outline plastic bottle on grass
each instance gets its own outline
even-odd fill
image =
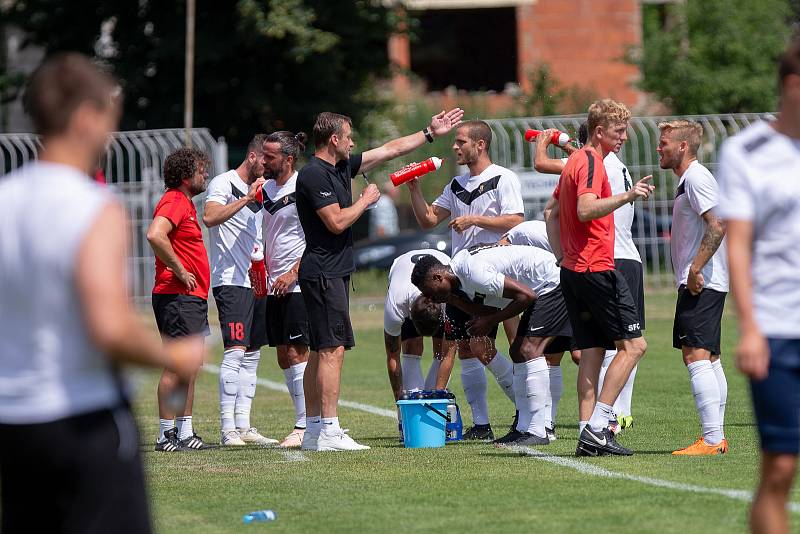
[[[275,512],[271,510],[260,510],[262,511],[257,511],[246,514],[243,517],[243,524],[249,524],[255,522],[263,522],[272,521],[276,520],[277,516]]]

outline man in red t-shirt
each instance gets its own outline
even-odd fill
[[[164,163],[164,180],[167,190],[156,206],[153,220],[147,232],[147,238],[156,256],[156,270],[152,301],[157,324],[163,339],[178,338],[208,332],[207,305],[210,276],[208,258],[192,197],[205,191],[210,163],[207,155],[195,149],[181,148],[169,155]],[[155,450],[167,452],[202,449],[208,447],[192,428],[192,413],[194,378],[187,383],[180,383],[175,373],[164,370],[158,385],[158,397],[160,428]],[[180,414],[175,413],[175,404],[183,406]]]
[[[649,182],[653,176],[645,177],[627,192],[612,196],[603,161],[605,155],[618,149],[625,140],[630,113],[624,105],[606,98],[590,105],[588,116],[589,139],[586,146],[570,155],[547,211],[547,229],[552,249],[561,267],[561,285],[573,329],[574,338],[581,355],[578,377],[580,432],[576,455],[631,455],[632,451],[618,444],[607,426],[613,415],[612,406],[633,369],[646,350],[638,313],[625,278],[614,269],[614,211],[625,203],[648,198],[653,189]],[[595,393],[605,349],[615,349],[619,352],[607,371],[599,399]]]

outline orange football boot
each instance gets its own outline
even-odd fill
[[[702,456],[707,455],[717,455],[724,454],[727,450],[727,445],[724,441],[716,445],[710,445],[706,443],[702,436],[695,442],[686,448],[674,451],[672,455]]]

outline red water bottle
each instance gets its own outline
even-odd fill
[[[555,131],[552,135],[551,139],[551,143],[560,146],[565,146],[570,140],[569,136],[565,133],[559,131]],[[527,142],[532,142],[543,132],[540,130],[528,129],[525,133],[524,137]]]
[[[251,254],[251,266],[248,273],[252,288],[255,294],[256,298],[262,298],[268,295],[267,273],[263,249],[260,243],[257,242],[254,246],[253,252]]]
[[[412,163],[389,175],[394,186],[398,186],[415,178],[417,178],[440,168],[443,160],[437,157],[432,157],[430,158],[418,163]]]

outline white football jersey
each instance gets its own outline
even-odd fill
[[[560,272],[556,264],[556,258],[552,253],[538,247],[513,245],[505,246],[495,244],[475,247],[471,250],[463,250],[453,257],[450,267],[461,283],[460,289],[473,301],[499,308],[507,306],[511,301],[503,297],[504,283],[506,276],[531,288],[537,297],[551,292],[559,286]]]
[[[546,230],[546,223],[543,221],[525,221],[508,231],[504,236],[513,245],[517,245],[534,246],[552,252]]]
[[[674,203],[671,236],[671,255],[673,268],[675,275],[676,287],[687,283],[689,268],[699,249],[707,224],[702,217],[702,214],[716,207],[718,203],[718,184],[710,171],[698,162],[693,161],[683,175],[678,184]],[[728,292],[728,278],[726,248],[726,242],[724,238],[721,245],[701,271],[705,283],[704,287],[722,292]]]
[[[433,204],[449,211],[451,219],[467,215],[493,216],[524,213],[520,182],[518,176],[510,170],[492,163],[478,177],[467,174],[453,178]],[[462,250],[479,243],[495,243],[501,238],[501,233],[474,226],[461,233],[451,230],[453,255]]]
[[[719,175],[720,198],[717,213],[722,219],[748,221],[753,224],[752,271],[752,294],[755,317],[761,332],[768,337],[783,338],[800,338],[800,210],[800,142],[778,132],[767,122],[757,122],[725,142],[720,152]]]
[[[640,254],[633,241],[631,230],[634,217],[634,203],[626,203],[614,211],[615,240],[614,245],[614,259],[630,259],[641,263]],[[614,152],[609,152],[604,159],[604,165],[609,181],[612,195],[623,193],[631,189],[633,185],[633,180],[627,168]]]
[[[284,185],[279,187],[274,180],[269,180],[263,185],[264,199],[264,228],[263,232],[264,238],[265,255],[267,263],[269,287],[272,287],[276,279],[289,271],[296,262],[301,258],[305,248],[305,237],[297,214],[295,194],[295,190],[298,173],[296,171]],[[300,287],[296,282],[290,290],[292,292],[300,292]]]
[[[423,249],[408,252],[395,259],[389,271],[389,283],[387,296],[384,309],[384,329],[387,334],[400,337],[402,325],[405,319],[410,318],[411,307],[414,301],[421,293],[419,289],[411,283],[411,275],[417,260],[420,256],[431,255],[438,259],[442,264],[450,264],[450,257],[444,253],[434,249]]]
[[[251,265],[251,254],[256,243],[261,243],[263,219],[262,205],[255,201],[247,204],[229,219],[221,224],[209,228],[209,246],[211,273],[211,287],[228,285],[251,288],[248,272]],[[243,181],[235,170],[230,170],[213,178],[207,188],[206,203],[213,202],[226,205],[246,195],[250,187]]]

